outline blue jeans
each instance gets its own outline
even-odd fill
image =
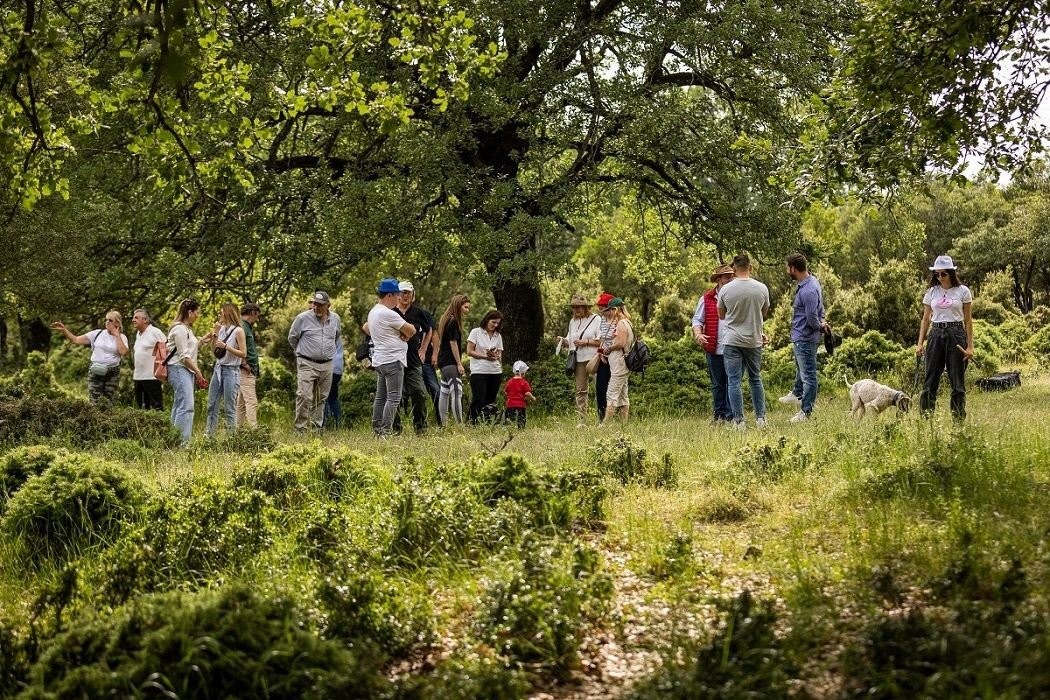
[[[341,427],[341,403],[339,397],[339,390],[342,374],[333,373],[331,385],[324,407],[324,415],[323,426],[327,429],[336,429]]]
[[[713,353],[705,353],[710,380],[713,404],[713,414],[716,419],[731,420],[732,416],[727,395],[728,381],[725,365],[724,356]]]
[[[376,374],[376,392],[373,405],[372,422],[374,432],[378,435],[387,435],[391,433],[395,416],[401,399],[404,377],[404,367],[401,363],[394,361],[373,368]]]
[[[191,437],[195,410],[194,387],[194,375],[191,371],[180,364],[171,364],[168,368],[168,381],[173,391],[173,401],[171,413],[171,423],[180,431],[183,447],[189,442]]]
[[[213,374],[209,389],[207,412],[207,425],[206,430],[209,437],[214,435],[217,431],[219,418],[219,403],[221,398],[223,406],[223,413],[226,419],[227,431],[233,431],[236,427],[236,398],[239,385],[240,373],[239,366],[231,365],[216,365]]]
[[[817,359],[816,360],[818,342],[810,342],[798,341],[793,343],[793,351],[796,364],[796,373],[794,386],[792,392],[794,396],[801,398],[801,411],[809,416],[813,409],[818,390]]]
[[[728,383],[727,395],[734,422],[741,423],[744,419],[743,397],[741,381],[745,367],[748,374],[752,401],[757,418],[765,419],[766,412],[764,386],[760,375],[762,348],[750,348],[727,345],[724,352],[724,360]]]

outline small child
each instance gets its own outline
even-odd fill
[[[524,377],[529,368],[525,361],[518,360],[513,364],[514,377],[509,380],[505,388],[506,402],[506,409],[505,414],[507,422],[515,421],[520,429],[526,426],[526,402],[536,401],[530,385]]]

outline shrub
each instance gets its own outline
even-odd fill
[[[475,627],[479,639],[516,664],[542,669],[564,679],[577,664],[580,638],[587,623],[587,606],[606,602],[611,594],[611,583],[597,571],[597,556],[579,550],[571,561],[561,552],[531,539],[523,544],[522,560],[511,561],[497,577],[488,581]]]
[[[22,369],[10,377],[0,378],[0,399],[18,398],[55,399],[67,398],[67,395],[57,384],[45,356],[41,352],[34,351],[27,355],[25,365]]]
[[[691,536],[685,533],[676,533],[670,540],[664,549],[655,556],[650,559],[648,566],[648,572],[656,578],[661,580],[680,577],[692,568],[695,564],[692,548],[693,541]]]
[[[168,417],[161,412],[147,411],[123,407],[99,407],[79,399],[26,397],[21,399],[0,399],[0,444],[21,444],[46,438],[50,442],[61,440],[78,447],[98,445],[112,439],[130,439],[151,447],[175,447],[179,441],[178,433],[171,427]]]
[[[303,616],[289,599],[264,597],[243,586],[227,586],[217,591],[196,594],[174,593],[145,597],[110,614],[83,618],[49,644],[32,670],[32,684],[27,695],[38,697],[83,697],[134,696],[150,694],[184,698],[245,697],[287,698],[372,697],[380,695],[388,685],[368,656],[334,641],[324,640],[307,629]]]
[[[496,654],[491,648],[483,644],[469,649],[460,648],[449,657],[441,661],[430,675],[408,677],[401,685],[398,695],[406,700],[445,700],[449,698],[506,699],[523,698],[528,695],[529,685],[523,671],[510,663],[507,659]]]
[[[643,332],[648,343],[649,338],[665,341],[678,341],[690,329],[694,308],[677,294],[669,294],[658,299]]]
[[[377,650],[387,657],[403,658],[420,645],[428,643],[432,638],[430,607],[426,598],[411,592],[407,586],[398,583],[374,570],[362,570],[352,571],[348,569],[340,575],[329,575],[319,584],[317,598],[325,613],[326,622],[324,631],[327,638],[340,639],[353,648]]]
[[[102,556],[100,563],[104,592],[110,599],[119,603],[140,592],[149,592],[182,585],[200,586],[217,573],[234,571],[248,564],[272,541],[271,500],[259,491],[238,488],[213,480],[199,480],[179,485],[174,492],[153,498],[143,510],[141,524]]]
[[[1013,317],[1013,314],[1002,304],[983,296],[976,296],[972,303],[972,315],[975,320],[983,320],[992,324],[1001,324]]]
[[[775,442],[748,444],[738,450],[728,463],[725,470],[730,474],[745,475],[745,477],[754,477],[763,482],[775,483],[781,480],[787,474],[804,470],[811,464],[811,455],[803,449],[801,444],[781,435]]]
[[[652,354],[651,365],[641,374],[632,374],[630,378],[631,412],[638,415],[671,413],[675,415],[690,414],[694,415],[709,413],[711,408],[710,384],[706,367],[706,357],[703,350],[695,343],[690,335],[674,341],[646,340]]]
[[[846,338],[834,354],[828,365],[828,374],[837,379],[846,376],[852,382],[862,378],[867,378],[885,375],[893,377],[892,384],[901,385],[901,379],[913,374],[916,363],[914,352],[896,343],[877,331],[868,331],[858,338]]]
[[[68,458],[70,454],[67,450],[60,448],[54,449],[45,445],[33,445],[15,448],[4,454],[0,459],[0,517],[4,512],[7,501],[32,477],[42,473],[58,460]]]
[[[638,699],[659,698],[735,698],[786,697],[790,694],[788,681],[796,675],[776,634],[776,614],[771,601],[755,602],[748,590],[733,599],[720,601],[718,606],[723,616],[719,631],[710,642],[700,649],[691,665],[685,665],[675,657],[667,661],[662,672],[636,690],[633,696]],[[680,656],[680,649],[674,649],[674,656]]]
[[[1050,366],[1050,325],[1045,325],[1031,336],[1025,343],[1025,349],[1036,359],[1040,366],[1045,368]]]
[[[638,484],[654,487],[671,488],[676,487],[678,480],[678,470],[670,454],[666,452],[658,462],[648,458],[646,450],[635,446],[632,440],[624,435],[609,439],[600,439],[590,448],[591,460],[596,468],[617,478],[623,485]]]
[[[264,426],[255,427],[243,426],[236,430],[224,432],[219,437],[215,437],[193,443],[195,451],[199,454],[206,452],[216,452],[253,455],[262,455],[276,448],[277,443],[271,430]]]
[[[42,474],[30,478],[9,501],[7,510],[0,524],[0,530],[19,544],[27,561],[37,564],[45,560],[64,560],[85,548],[113,541],[125,526],[134,519],[145,500],[146,494],[144,487],[134,476],[118,466],[82,455],[60,457]]]
[[[1029,339],[1032,335],[1025,321],[1022,317],[1015,316],[998,327],[1002,343],[999,349],[1000,358],[1005,362],[1021,363],[1027,361],[1029,352],[1025,345],[1025,341]]]
[[[306,485],[299,472],[278,462],[263,461],[235,471],[231,482],[234,488],[260,491],[273,499],[274,503],[281,508],[295,508],[302,504],[308,493]]]

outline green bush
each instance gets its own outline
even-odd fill
[[[1024,344],[1032,335],[1023,317],[1015,316],[998,327],[1002,343],[999,348],[999,353],[1003,362],[1022,363],[1028,360],[1029,351]]]
[[[103,554],[99,564],[104,593],[110,600],[120,603],[139,593],[181,586],[198,587],[219,573],[236,571],[250,564],[260,552],[272,543],[272,508],[270,499],[263,492],[235,487],[213,480],[198,480],[179,485],[172,493],[154,497],[143,510],[139,525]]]
[[[231,482],[235,489],[260,491],[270,497],[279,508],[284,509],[296,508],[304,502],[308,493],[308,489],[300,473],[293,468],[277,462],[269,461],[261,461],[234,472]]]
[[[651,339],[674,342],[680,340],[687,332],[691,334],[691,322],[695,307],[683,299],[677,294],[669,294],[658,299],[650,315],[649,320],[642,332],[647,342]]]
[[[246,697],[287,698],[376,697],[387,691],[388,684],[367,655],[335,641],[327,641],[308,630],[304,615],[288,599],[264,597],[243,586],[228,586],[216,591],[196,594],[174,593],[144,597],[111,613],[80,619],[49,644],[31,671],[31,685],[24,697],[133,697],[150,695],[185,698]]]
[[[632,440],[624,435],[615,438],[599,439],[590,449],[591,463],[600,471],[609,474],[619,480],[621,484],[640,484],[648,486],[672,488],[677,485],[678,471],[670,454],[666,454],[658,461],[654,461],[649,458],[645,449],[636,446]]]
[[[509,700],[527,697],[530,686],[523,671],[513,665],[505,658],[498,655],[486,645],[482,644],[469,649],[459,648],[450,656],[439,663],[431,675],[416,675],[406,678],[399,687],[399,697],[405,700],[446,700],[452,698],[475,698],[481,700]]]
[[[32,477],[14,494],[0,523],[0,531],[17,542],[26,561],[37,565],[45,560],[61,561],[77,554],[83,549],[112,542],[130,522],[134,521],[146,498],[145,488],[137,478],[120,467],[81,454],[58,458],[42,474]]]
[[[772,601],[755,602],[746,589],[738,597],[718,602],[723,619],[719,630],[712,640],[698,651],[692,664],[683,664],[680,659],[681,648],[673,649],[661,672],[635,690],[632,696],[640,700],[663,698],[679,699],[706,698],[757,698],[790,696],[788,681],[796,676],[796,670],[784,650],[776,629],[777,616]]]
[[[685,533],[676,533],[670,540],[664,549],[650,559],[648,566],[649,573],[658,579],[662,580],[680,577],[695,567],[695,560],[692,549],[693,541],[691,536]]]
[[[563,552],[530,539],[523,544],[522,558],[511,562],[493,579],[487,582],[475,626],[477,637],[514,663],[548,672],[559,678],[566,678],[570,671],[578,666],[580,637],[593,615],[599,615],[611,594],[611,583],[599,570],[597,554],[579,547],[570,560]]]
[[[113,439],[135,440],[146,446],[160,448],[177,446],[179,442],[178,433],[170,425],[168,416],[161,412],[147,411],[123,407],[99,407],[82,400],[66,398],[39,398],[30,396],[22,399],[0,399],[0,444],[24,444],[45,439],[49,442],[64,441],[76,447],[96,446]]]
[[[846,338],[834,354],[827,367],[827,374],[838,381],[845,376],[852,383],[862,378],[885,377],[894,385],[902,385],[905,378],[913,377],[916,364],[915,355],[913,351],[896,343],[877,331],[869,331],[858,337]]]
[[[811,455],[796,441],[781,436],[771,443],[759,443],[749,444],[739,449],[726,466],[724,471],[730,475],[743,475],[745,479],[754,478],[766,483],[777,483],[789,474],[807,469],[812,461]]]
[[[367,370],[344,373],[340,388],[341,416],[343,427],[371,426],[371,413],[376,385],[375,373]]]
[[[671,342],[645,339],[652,352],[652,361],[644,373],[631,375],[629,381],[632,415],[670,414],[679,415],[701,415],[710,413],[711,407],[710,383],[706,367],[706,357],[702,348],[698,347],[690,335]]]
[[[63,448],[54,448],[44,445],[32,445],[12,449],[0,457],[0,516],[2,516],[6,508],[7,501],[32,477],[42,473],[58,460],[68,458],[71,454]]]
[[[0,400],[15,398],[20,399],[30,397],[41,399],[55,399],[68,398],[67,394],[56,383],[50,367],[45,356],[41,352],[34,351],[27,355],[24,367],[13,375],[9,377],[0,378]]]
[[[1040,366],[1045,368],[1050,367],[1050,325],[1045,325],[1037,331],[1025,342],[1025,348],[1036,360]]]

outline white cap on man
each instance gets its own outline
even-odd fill
[[[401,281],[398,286],[400,292],[414,292],[414,286],[409,282],[405,281]]]

